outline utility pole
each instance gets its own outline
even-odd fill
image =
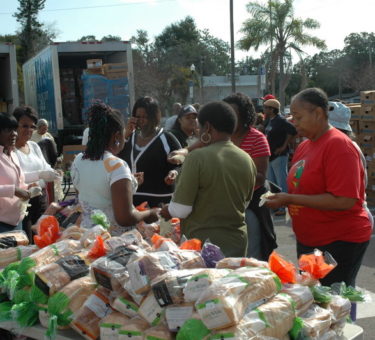
[[[235,67],[234,48],[234,33],[233,14],[233,0],[230,0],[230,25],[231,45],[231,81],[232,93],[235,93],[236,91],[235,76]]]

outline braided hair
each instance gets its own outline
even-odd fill
[[[229,104],[233,104],[237,105],[239,113],[239,123],[242,124],[245,129],[247,129],[255,123],[256,118],[256,114],[255,109],[250,97],[249,97],[242,93],[238,92],[239,93],[234,93],[224,98],[223,101]]]
[[[83,155],[83,159],[98,160],[102,159],[105,151],[109,144],[111,137],[117,132],[121,132],[124,130],[125,124],[120,112],[100,102],[99,103],[95,103],[88,109],[89,121],[89,137],[87,145]]]

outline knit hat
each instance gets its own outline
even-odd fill
[[[280,102],[278,100],[274,99],[270,99],[266,101],[263,104],[263,106],[267,106],[272,107],[278,109],[280,109]]]
[[[349,123],[351,116],[351,110],[346,106],[340,102],[335,102],[329,101],[328,119],[330,124],[335,128],[347,131],[352,131],[352,129]]]

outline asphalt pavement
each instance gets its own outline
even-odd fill
[[[356,324],[364,329],[364,340],[375,340],[375,230],[374,228],[370,243],[363,260],[361,268],[357,277],[357,287],[363,289],[370,302],[359,303],[357,307],[357,319]],[[274,223],[278,246],[277,251],[288,260],[295,262],[297,261],[296,255],[295,238],[291,226],[290,221],[287,221],[285,217],[274,217]],[[375,212],[375,209],[372,209],[373,216]]]

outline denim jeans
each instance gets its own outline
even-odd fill
[[[287,181],[288,168],[287,170],[288,162],[288,156],[286,155],[281,155],[283,156],[279,156],[270,162],[268,168],[267,179],[277,184],[282,190],[282,192],[287,192]]]
[[[261,250],[261,231],[260,229],[261,227],[258,219],[254,212],[250,209],[246,209],[245,212],[245,220],[247,225],[248,243],[247,253],[247,257],[252,257],[258,259],[260,258]]]
[[[12,226],[3,222],[0,222],[0,233],[11,231],[18,230],[22,230],[22,220],[18,225],[14,226]]]

